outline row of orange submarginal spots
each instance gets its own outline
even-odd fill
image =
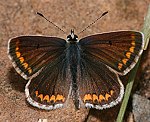
[[[64,96],[59,94],[50,96],[51,95],[46,95],[44,96],[43,94],[39,94],[38,91],[35,91],[35,93],[36,97],[40,98],[41,102],[45,100],[45,101],[50,102],[54,102],[54,103],[58,101],[59,103],[59,101],[64,102],[65,100]]]
[[[118,65],[118,69],[121,70],[124,64],[125,66],[127,62],[130,58],[132,53],[134,53],[135,45],[135,35],[133,34],[131,34],[131,39],[132,39],[131,43],[131,47],[130,47],[128,52],[126,52],[125,56],[128,58],[123,58],[122,61],[122,63],[119,62]]]
[[[23,64],[24,69],[28,69],[27,70],[30,75],[32,72],[31,66],[30,68],[27,62],[26,63],[24,57],[22,57],[20,52],[19,49],[19,42],[17,40],[16,45],[15,52],[16,50],[15,54],[16,52],[16,57],[20,59],[19,60],[21,64],[22,66]]]
[[[109,97],[110,99],[114,92],[115,91],[111,90],[109,91],[111,92],[104,94],[106,95],[99,94],[101,95],[91,94],[85,94],[84,98],[83,99],[84,102],[89,101],[95,102],[96,101],[101,102],[102,100],[107,101],[108,101]]]

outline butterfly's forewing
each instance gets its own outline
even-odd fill
[[[66,42],[64,39],[53,37],[35,36],[21,36],[19,37],[13,38],[9,40],[8,47],[8,52],[9,56],[11,59],[16,70],[23,78],[28,79],[34,74],[44,67],[48,64],[55,61],[63,52],[65,50],[65,46]]]
[[[99,34],[86,37],[80,40],[79,43],[81,47],[82,51],[83,54],[89,57],[92,57],[95,62],[101,62],[107,65],[119,73],[119,74],[124,75],[130,71],[133,68],[137,61],[139,57],[142,52],[144,44],[143,39],[143,35],[141,32],[129,31],[117,31],[119,32],[115,32],[105,33]]]
[[[45,66],[40,73],[35,77],[30,79],[25,88],[25,92],[27,100],[30,104],[36,107],[47,110],[50,110],[58,108],[63,107],[65,102],[67,103],[68,98],[70,95],[70,81],[71,77],[69,72],[68,71],[68,67],[67,62],[65,57],[65,53],[63,53],[56,61]]]
[[[81,99],[82,102],[81,102],[84,106],[89,108],[104,109],[109,108],[117,104],[121,101],[124,93],[124,87],[117,74],[109,69],[107,66],[102,63],[97,63],[93,61],[92,57],[90,58],[87,56],[83,56],[80,65],[80,71],[78,75],[79,76],[78,80],[79,92]]]

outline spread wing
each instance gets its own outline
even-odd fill
[[[80,65],[78,69],[78,87],[80,99],[80,105],[83,106],[90,108],[103,109],[111,107],[117,104],[121,101],[124,93],[124,87],[120,79],[119,78],[118,74],[123,75],[127,73],[133,68],[137,61],[143,50],[143,34],[139,32],[131,31],[120,31],[116,32],[113,32],[94,35],[86,37],[80,40],[79,41],[80,50],[81,58]]]
[[[8,45],[8,54],[13,63],[13,65],[16,70],[24,79],[28,79],[36,73],[42,68],[46,66],[46,65],[55,61],[63,53],[66,48],[65,46],[66,42],[64,39],[53,37],[35,36],[22,36],[14,38],[13,38],[9,40]]]
[[[80,98],[80,105],[84,107],[84,106],[88,108],[104,109],[109,108],[117,104],[122,100],[124,92],[124,87],[122,83],[117,74],[109,69],[106,65],[102,63],[94,62],[92,57],[84,56],[84,58],[82,58],[78,75],[78,87]]]
[[[144,42],[143,38],[143,34],[141,32],[129,31],[117,31],[119,32],[115,32],[105,33],[99,34],[86,37],[80,40],[79,41],[80,46],[81,44],[82,53],[91,57],[97,62],[101,62],[105,64],[113,69],[120,74],[123,75],[127,74],[135,65],[137,61],[143,50]]]

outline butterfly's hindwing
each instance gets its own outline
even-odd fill
[[[122,99],[124,92],[124,87],[120,80],[118,76],[115,72],[110,71],[108,67],[102,63],[97,63],[92,60],[94,59],[84,56],[81,61],[80,64],[80,71],[78,74],[79,78],[78,82],[80,98],[84,106],[89,108],[104,109],[109,108],[119,103]]]
[[[26,97],[28,102],[32,105],[39,108],[47,110],[50,110],[62,107],[64,106],[64,103],[67,103],[67,99],[68,99],[70,95],[70,91],[71,87],[70,86],[71,82],[70,81],[71,77],[68,68],[69,70],[65,56],[65,53],[64,53],[53,63],[49,63],[51,64],[46,65],[46,67],[42,69],[42,70],[39,74],[39,75],[29,80],[29,81],[26,86],[25,91]]]

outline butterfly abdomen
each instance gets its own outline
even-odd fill
[[[71,76],[72,80],[71,78],[72,88],[72,95],[75,106],[78,110],[79,107],[79,99],[78,101],[79,96],[78,91],[77,76],[77,69],[79,68],[77,68],[79,64],[80,60],[80,52],[79,47],[77,43],[70,43],[67,49],[68,55],[69,56],[67,56],[70,69]]]

